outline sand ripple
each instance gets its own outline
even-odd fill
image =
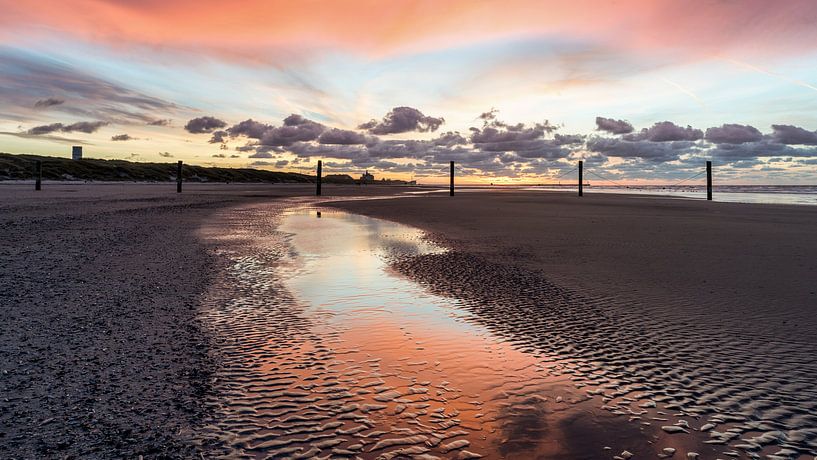
[[[298,295],[299,283],[314,282],[314,258],[297,249],[297,236],[279,230],[288,202],[277,205],[246,206],[226,213],[204,234],[225,263],[223,277],[208,296],[203,316],[217,340],[222,369],[215,383],[219,396],[210,401],[216,415],[201,441],[225,456],[265,458],[531,458],[612,458],[625,452],[654,457],[708,457],[734,451],[745,457],[793,458],[817,451],[817,392],[813,383],[817,370],[811,360],[815,350],[770,343],[763,356],[750,354],[753,339],[719,336],[715,331],[633,314],[613,298],[589,298],[551,284],[540,275],[507,266],[493,265],[468,254],[452,252],[423,253],[409,243],[391,244],[378,256],[391,262],[382,275],[365,279],[371,288],[364,293],[339,295],[335,289],[308,302]],[[385,224],[376,232],[387,234],[395,228]],[[417,282],[410,283],[389,271],[402,273]]]

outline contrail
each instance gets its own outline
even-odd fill
[[[664,82],[674,87],[680,91],[694,99],[697,103],[701,105],[702,108],[706,108],[706,104],[695,94],[691,91],[677,83],[665,78],[661,78]]]
[[[725,59],[729,62],[735,65],[742,67],[764,74],[775,77],[802,87],[817,91],[817,86],[808,83],[800,80],[794,79],[785,75],[760,68],[753,65],[732,59]]]

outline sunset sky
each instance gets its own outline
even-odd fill
[[[323,159],[327,173],[360,173],[367,168],[380,176],[442,182],[448,161],[456,160],[469,182],[548,182],[584,158],[590,170],[621,182],[671,183],[700,171],[705,160],[712,159],[722,183],[817,184],[817,3],[813,0],[643,0],[546,2],[542,1],[212,1],[122,0],[0,1],[0,152],[70,156],[70,146],[82,144],[87,157],[156,161],[182,160],[195,164],[311,172],[317,159]]]

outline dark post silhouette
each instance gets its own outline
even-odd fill
[[[321,187],[322,165],[322,161],[318,160],[317,166],[316,187],[316,196],[320,196],[321,194]]]
[[[712,164],[711,160],[706,162],[707,182],[707,200],[711,201],[712,199]]]
[[[450,196],[454,196],[454,175],[455,165],[454,161],[450,161]]]
[[[183,163],[180,159],[177,163],[177,193],[181,193],[182,191],[182,171]]]
[[[38,160],[36,162],[35,173],[36,177],[35,182],[35,188],[36,192],[41,190],[42,175],[42,161]]]
[[[583,162],[581,159],[578,164],[578,196],[581,197],[583,196]]]

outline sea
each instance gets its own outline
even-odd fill
[[[713,187],[713,201],[726,202],[807,205],[817,205],[817,185],[722,185]],[[706,200],[706,186],[679,186],[675,187],[655,185],[647,186],[594,186],[584,185],[585,194],[600,193],[633,194],[664,196],[698,200]],[[570,186],[541,186],[523,187],[527,190],[560,191],[576,191],[576,185]]]

